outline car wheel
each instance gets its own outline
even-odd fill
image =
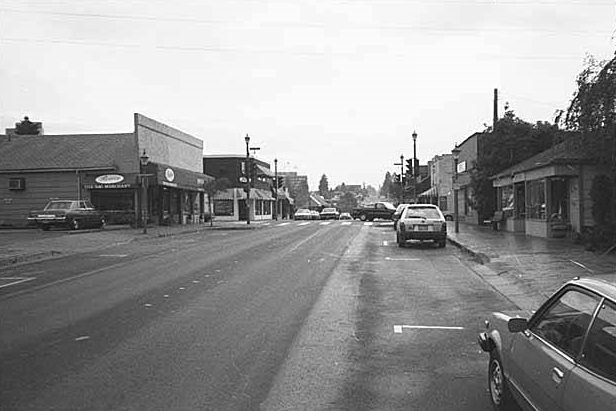
[[[405,243],[401,237],[399,233],[396,233],[396,241],[399,247],[404,247]]]
[[[74,219],[70,221],[69,224],[70,229],[75,230],[79,230],[81,226],[79,221],[76,219]]]
[[[50,226],[46,224],[44,224],[40,226],[41,230],[44,231],[48,231],[50,230]]]
[[[501,360],[498,354],[493,350],[490,354],[490,358],[488,374],[488,380],[490,396],[494,409],[499,410],[507,410],[512,409],[513,403],[510,393],[508,389]]]
[[[367,220],[367,216],[365,214],[361,214],[359,217],[360,221],[365,221]]]

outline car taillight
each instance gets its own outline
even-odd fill
[[[443,221],[441,231],[443,232],[447,232],[447,224],[448,223],[444,222]]]

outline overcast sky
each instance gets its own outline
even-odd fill
[[[411,133],[417,130],[417,156],[423,165],[435,155],[450,152],[454,145],[492,122],[493,88],[499,88],[501,114],[506,100],[519,117],[530,122],[553,120],[556,109],[566,109],[575,89],[575,80],[588,54],[600,59],[612,58],[615,50],[616,4],[611,0],[115,0],[0,0],[0,131],[29,115],[32,121],[43,121],[46,134],[120,132],[132,132],[133,112],[138,112],[204,140],[204,154],[245,154],[244,135],[250,134],[252,145],[262,148],[256,157],[272,163],[278,157],[279,170],[308,175],[311,189],[316,189],[322,174],[327,175],[331,187],[341,183],[380,185],[387,171],[396,171],[401,154],[408,158],[413,156]]]

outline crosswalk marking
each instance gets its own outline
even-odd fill
[[[327,222],[320,222],[320,225],[327,225],[331,224],[331,221]]]

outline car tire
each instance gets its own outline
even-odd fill
[[[81,224],[80,224],[79,220],[75,219],[73,219],[69,222],[69,226],[71,230],[78,230],[81,228]]]
[[[488,371],[488,381],[490,400],[495,410],[500,411],[515,409],[514,406],[513,400],[505,379],[503,366],[500,357],[494,348],[490,353],[490,357]]]
[[[396,233],[396,241],[399,247],[401,247],[401,248],[405,246],[405,241],[403,241],[399,233]]]
[[[44,231],[48,231],[50,230],[50,226],[46,224],[44,224],[40,226],[41,230]]]
[[[364,221],[363,222],[367,221],[368,218],[367,217],[365,214],[361,214],[359,217],[360,221]]]

